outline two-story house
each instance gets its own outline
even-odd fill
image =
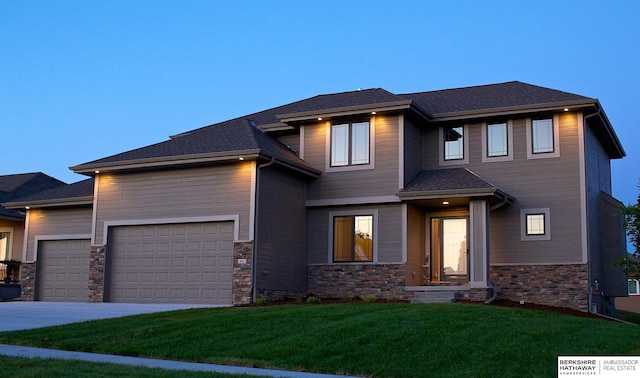
[[[519,82],[398,95],[379,88],[321,95],[176,135],[166,141],[72,167],[74,171],[92,179],[5,205],[28,212],[22,275],[24,299],[132,302],[167,302],[248,303],[259,297],[275,298],[311,294],[336,297],[370,295],[408,299],[449,292],[459,298],[482,301],[496,297],[607,313],[615,296],[626,295],[626,277],[611,263],[625,252],[620,203],[612,197],[610,161],[626,155],[598,100]]]

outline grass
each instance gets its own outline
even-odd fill
[[[640,327],[610,321],[515,308],[494,307],[470,304],[440,304],[422,305],[354,303],[342,304],[269,306],[187,310],[89,322],[34,330],[0,333],[0,342],[72,350],[238,365],[357,375],[388,377],[429,376],[433,377],[554,376],[557,370],[557,355],[640,355]]]

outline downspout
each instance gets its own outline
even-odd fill
[[[269,162],[257,166],[256,171],[256,179],[255,202],[254,230],[253,241],[253,253],[252,260],[253,258],[252,271],[252,282],[251,284],[252,300],[255,304],[257,297],[257,289],[256,285],[257,273],[257,253],[258,249],[257,247],[258,243],[259,211],[260,205],[259,207],[260,179],[260,169],[273,165],[275,162],[275,157],[272,157]]]

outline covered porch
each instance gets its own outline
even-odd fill
[[[477,289],[486,294],[486,289],[491,287],[490,264],[490,213],[512,203],[514,198],[469,170],[462,168],[423,171],[397,195],[407,207],[407,291],[440,293],[445,292],[453,292],[465,296]]]

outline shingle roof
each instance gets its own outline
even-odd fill
[[[93,197],[94,183],[94,178],[90,178],[78,182],[57,187],[32,194],[27,196],[16,198],[6,204],[10,206],[18,204],[32,204],[46,202],[52,200],[60,200],[85,199]]]
[[[515,81],[505,83],[459,88],[398,95],[403,98],[411,99],[419,106],[433,116],[451,113],[478,110],[486,110],[502,108],[525,106],[586,100],[594,100],[587,97],[557,90]]]
[[[25,217],[16,210],[6,209],[2,204],[12,201],[18,198],[26,196],[63,185],[67,185],[63,182],[40,172],[31,173],[8,175],[0,176],[0,217],[5,217],[15,219],[22,219]]]
[[[474,173],[464,168],[452,168],[450,169],[424,170],[403,189],[400,193],[417,192],[422,192],[424,193],[445,191],[449,192],[457,190],[493,190],[498,189],[494,185],[478,176]]]

